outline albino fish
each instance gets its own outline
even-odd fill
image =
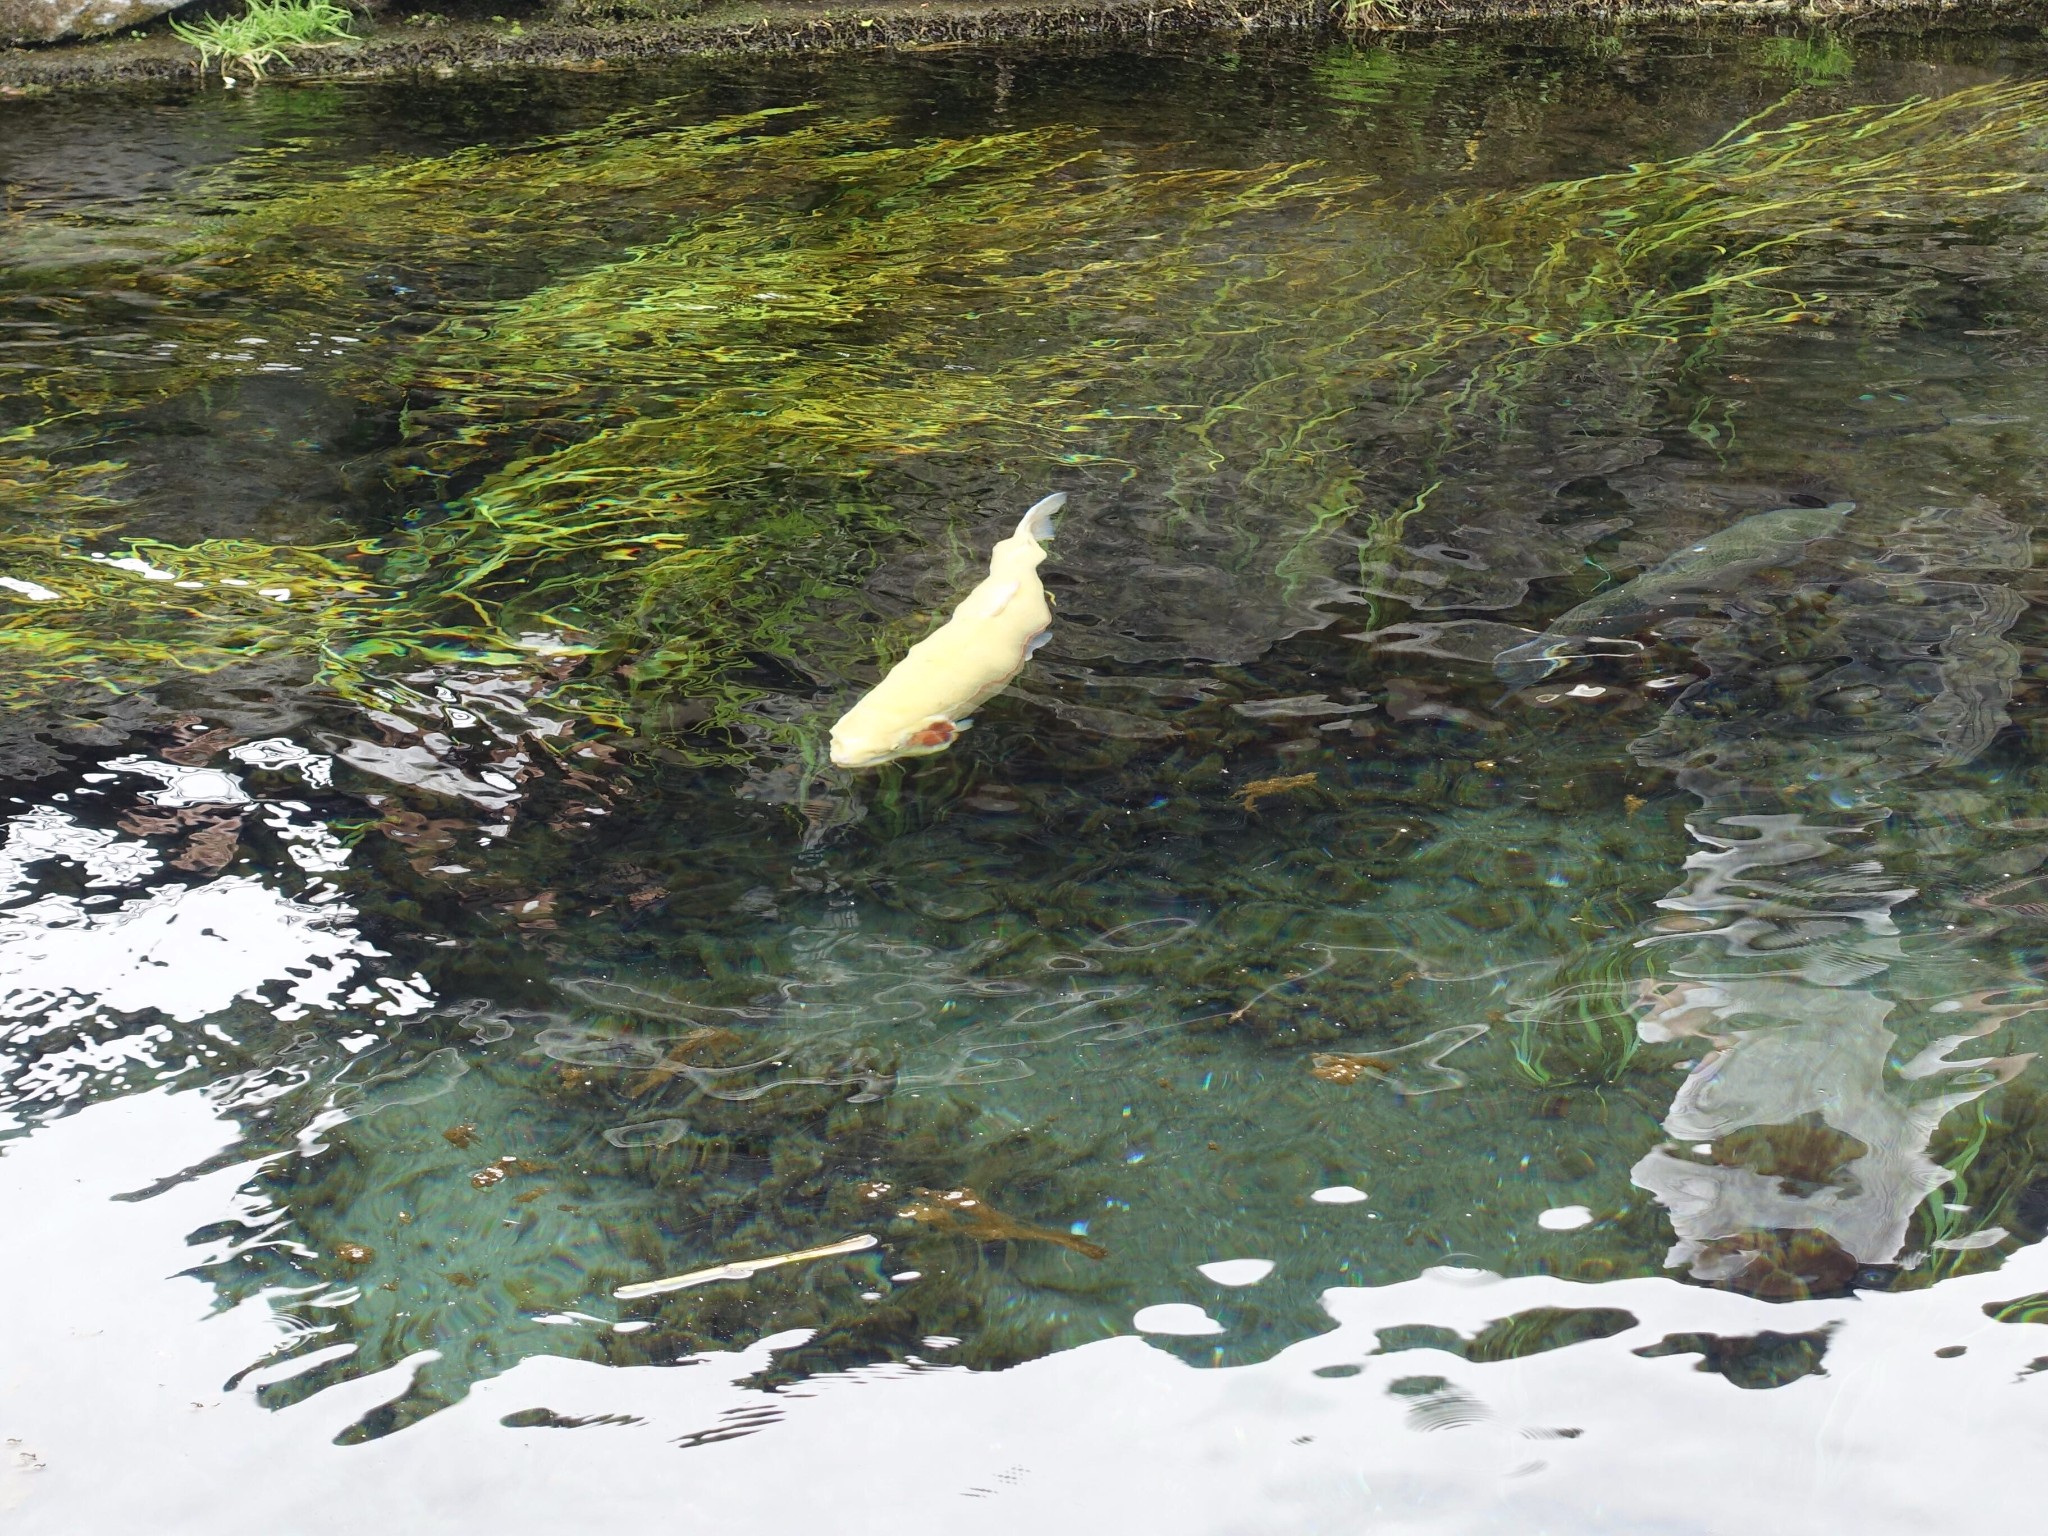
[[[719,1281],[749,1279],[762,1270],[834,1256],[859,1252],[878,1246],[878,1239],[867,1233],[841,1241],[813,1248],[725,1264],[662,1279],[619,1287],[612,1294],[620,1300],[641,1299]]]
[[[831,728],[831,762],[840,767],[872,767],[903,757],[932,754],[952,745],[974,709],[1005,687],[1049,634],[1051,614],[1037,570],[1044,557],[1043,541],[1053,536],[1052,517],[1066,502],[1062,492],[1037,501],[1023,516],[1013,534],[993,547],[989,573],[958,605],[946,623],[915,646]]]

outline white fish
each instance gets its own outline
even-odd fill
[[[878,1246],[878,1239],[868,1233],[841,1241],[808,1249],[730,1263],[662,1279],[619,1287],[613,1293],[618,1300],[640,1299],[723,1280],[744,1280],[765,1269],[865,1250]]]
[[[976,707],[1008,685],[1049,633],[1051,614],[1037,570],[1045,555],[1041,542],[1053,536],[1052,515],[1064,505],[1065,493],[1054,493],[1030,507],[1011,536],[994,545],[989,574],[962,600],[946,623],[915,646],[831,728],[831,761],[841,767],[872,767],[900,758],[939,752],[953,743]]]

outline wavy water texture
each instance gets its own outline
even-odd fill
[[[1921,1208],[1960,1175],[1929,1152],[1948,1117],[2026,1071],[2033,1052],[1952,1057],[1967,1040],[2003,1033],[2048,1001],[2027,973],[1960,964],[1915,967],[1900,920],[1921,892],[1888,873],[1871,836],[1891,815],[1876,803],[1919,777],[1972,762],[2004,724],[2018,671],[2018,649],[2003,638],[2027,605],[2009,586],[1940,579],[1957,567],[2014,576],[2030,564],[2025,533],[1983,504],[1890,516],[1865,510],[1843,527],[1835,556],[1787,544],[1768,559],[1793,574],[1777,591],[1735,590],[1685,626],[1705,676],[1680,692],[1656,729],[1630,746],[1637,758],[1664,767],[1705,803],[1688,827],[1701,848],[1686,860],[1687,880],[1657,904],[1679,918],[1641,943],[1657,950],[1663,979],[1644,982],[1637,1031],[1645,1041],[1693,1040],[1705,1048],[1662,1122],[1667,1144],[1638,1161],[1631,1176],[1667,1209],[1678,1239],[1665,1261],[1700,1280],[1774,1296],[1826,1292],[1864,1267],[1925,1262],[1906,1248]],[[2007,1234],[1985,1219],[1983,1244],[1946,1236],[1950,1223],[1930,1215],[1920,1232],[1936,1248],[1994,1247]],[[1960,1015],[1978,1026],[1942,1034],[1902,1061],[1901,1034],[1925,1037]],[[1668,616],[1653,602],[1617,607],[1639,625]],[[1854,808],[1829,815],[1791,808],[1803,802]]]
[[[1596,1354],[1620,1371],[1814,1391],[1846,1293],[1978,1281],[2043,1232],[2039,925],[2047,908],[2032,520],[2039,498],[2038,88],[1905,68],[1736,124],[1784,87],[1727,59],[1660,62],[1692,83],[1645,96],[1629,69],[1440,44],[1377,61],[1199,59],[1200,112],[1150,99],[935,107],[850,78],[748,72],[651,105],[623,71],[571,83],[553,109],[423,85],[404,157],[351,168],[294,113],[349,119],[322,87],[234,102],[213,174],[167,213],[147,263],[118,254],[0,290],[6,421],[0,643],[11,646],[0,973],[20,980],[0,1051],[24,1146],[199,1092],[226,1129],[120,1186],[143,1216],[225,1188],[184,1260],[232,1326],[240,1394],[353,1444],[474,1397],[529,1438],[557,1422],[512,1387],[545,1366],[662,1367],[765,1339],[749,1398],[676,1429],[692,1449],[774,1437],[773,1389],[798,1378],[993,1369],[1176,1318],[1205,1330],[1147,1335],[1204,1370],[1318,1345],[1329,1293],[1378,1295],[1374,1400],[1432,1445],[1573,1427],[1513,1415],[1462,1367]],[[993,519],[1053,481],[1075,492],[1073,533],[1047,567],[1057,639],[954,753],[856,782],[818,772],[818,726],[944,608],[984,559]],[[1430,1266],[1504,1271],[1520,1300],[1416,1307],[1401,1288]],[[1502,681],[1495,656],[1563,626],[1599,629],[1526,687]],[[945,54],[873,67],[984,88],[985,57]],[[1791,513],[1825,530],[1758,541],[1754,519]]]

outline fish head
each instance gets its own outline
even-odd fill
[[[932,715],[889,734],[844,729],[849,723],[843,720],[833,733],[831,740],[831,762],[836,766],[848,768],[876,767],[900,758],[929,755],[945,750],[958,736],[962,727],[946,715]]]

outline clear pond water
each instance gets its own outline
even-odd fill
[[[644,1519],[769,1530],[1588,1531],[2018,1530],[2033,1509],[2048,1227],[2048,786],[2038,762],[2048,94],[2033,33],[1773,38],[1640,33],[1448,37],[1378,48],[1205,39],[1142,51],[1011,50],[0,102],[0,1106],[2,1508],[18,1531],[538,1531]],[[1048,565],[1053,640],[948,753],[857,775],[825,765],[824,727],[962,592],[1023,505],[1069,493]]]

